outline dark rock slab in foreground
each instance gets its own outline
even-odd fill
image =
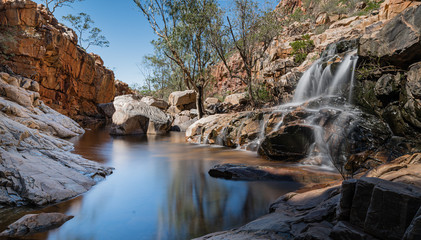
[[[411,240],[421,239],[421,189],[417,180],[421,175],[421,171],[411,171],[407,169],[417,169],[421,166],[420,154],[414,154],[379,167],[367,176],[376,175],[380,178],[373,178],[363,177],[359,179],[344,181],[342,185],[332,186],[300,193],[289,193],[281,197],[270,206],[270,213],[239,228],[227,231],[210,234],[197,239],[243,239],[313,239],[336,240],[351,239],[360,240],[373,240],[377,239],[390,240],[400,239]],[[393,180],[388,181],[381,178]]]
[[[29,214],[24,216],[15,222],[8,226],[6,230],[0,233],[0,237],[21,237],[37,233],[43,232],[60,227],[62,225],[66,222],[73,218],[73,216],[69,216],[59,213],[43,213],[39,214]]]

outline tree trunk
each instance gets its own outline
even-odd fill
[[[204,114],[203,99],[203,90],[202,86],[197,86],[197,90],[196,105],[198,113],[198,118],[200,119],[202,118]]]
[[[254,94],[253,92],[251,79],[249,79],[247,86],[248,84],[248,93],[252,106],[255,106],[255,101]]]

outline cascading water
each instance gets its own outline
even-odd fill
[[[261,154],[273,159],[288,160],[296,161],[300,159],[303,164],[335,167],[344,165],[351,152],[350,147],[354,142],[354,130],[356,125],[360,120],[360,112],[350,104],[354,85],[354,72],[358,59],[356,51],[350,52],[342,58],[335,54],[336,48],[332,47],[327,50],[303,75],[299,81],[292,102],[278,106],[274,111],[262,111],[258,114],[248,113],[240,114],[228,122],[224,122],[220,125],[218,117],[208,119],[210,128],[204,127],[199,138],[202,142],[227,146],[236,146],[240,150],[257,150]],[[256,128],[256,121],[259,121],[257,134],[252,130]]]
[[[313,134],[314,142],[308,150],[306,159],[302,161],[303,164],[310,165],[335,166],[345,162],[347,149],[346,138],[353,124],[358,121],[358,112],[350,105],[354,83],[354,73],[358,58],[355,51],[346,54],[342,61],[339,62],[339,57],[335,55],[335,48],[329,48],[303,75],[299,81],[292,101],[289,105],[294,104],[301,107],[308,115],[301,124],[313,129]],[[285,112],[274,130],[278,131],[283,124],[284,115],[288,112]],[[277,111],[283,111],[285,104],[277,107]]]
[[[293,102],[298,103],[310,100],[310,99],[322,96],[342,96],[345,85],[349,84],[350,88],[348,93],[352,92],[354,77],[354,72],[358,58],[355,50],[345,56],[344,60],[336,67],[337,69],[333,75],[332,72],[332,66],[337,63],[333,63],[329,64],[329,59],[336,60],[334,56],[328,56],[317,60],[304,74],[299,81],[294,94]],[[352,95],[347,95],[349,102]],[[327,63],[328,65],[324,67]]]

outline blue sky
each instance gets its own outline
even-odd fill
[[[114,71],[116,78],[125,82],[131,85],[136,83],[142,86],[144,77],[139,69],[144,55],[153,54],[153,48],[150,42],[156,38],[147,21],[141,13],[135,3],[131,0],[83,0],[85,1],[73,3],[71,7],[57,8],[54,14],[59,21],[69,26],[70,25],[62,20],[62,16],[69,14],[76,14],[80,12],[84,12],[90,15],[95,22],[95,26],[101,29],[103,34],[110,42],[110,47],[106,48],[91,46],[87,52],[93,52],[101,56],[104,61],[105,66]],[[220,0],[221,4],[225,7],[229,7],[231,0]],[[275,5],[280,0],[271,0]],[[42,0],[33,0],[38,3],[42,3]]]

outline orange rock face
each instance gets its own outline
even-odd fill
[[[115,96],[119,96],[123,95],[134,94],[133,90],[130,88],[128,84],[118,80],[116,80],[115,83],[116,93],[115,91]]]
[[[104,67],[102,59],[94,54],[89,54],[77,45],[77,37],[73,30],[59,23],[44,7],[29,0],[0,0],[0,23],[3,33],[12,36],[12,40],[4,43],[3,52],[0,56],[0,65],[8,65],[15,73],[39,81],[41,98],[45,103],[61,113],[77,119],[85,116],[94,117],[100,116],[96,105],[113,101],[115,93],[114,72]]]

